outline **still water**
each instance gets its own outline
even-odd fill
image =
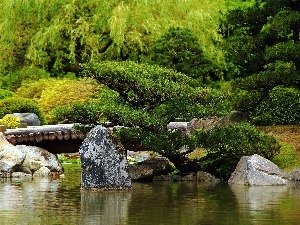
[[[73,224],[130,225],[183,225],[248,224],[256,224],[260,225],[267,224],[296,224],[300,224],[300,186],[284,187],[256,187],[230,186],[226,184],[212,184],[188,182],[184,183],[134,183],[131,191],[117,192],[86,192],[80,191],[80,167],[76,165],[65,165],[66,178],[56,180],[38,179],[25,181],[15,180],[0,180],[0,224],[12,225],[16,224],[20,225],[27,224],[33,225],[38,224],[46,225],[51,224]]]

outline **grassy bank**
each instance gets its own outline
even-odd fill
[[[282,169],[285,171],[289,171],[296,168],[300,168],[300,125],[280,125],[275,126],[262,126],[257,128],[261,130],[267,134],[272,136],[278,139],[282,147],[281,146],[280,154],[274,157],[272,161]]]

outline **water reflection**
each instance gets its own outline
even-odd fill
[[[299,202],[300,194],[299,196],[300,190],[298,185],[286,186],[252,186],[234,185],[230,185],[230,187],[236,197],[237,203],[239,206],[238,210],[243,212],[245,217],[248,215],[252,224],[299,224],[300,217],[298,213],[300,206]]]
[[[259,224],[281,224],[299,224],[300,218],[300,186],[252,187],[237,185],[201,183],[192,182],[172,183],[165,182],[149,183],[134,183],[131,191],[122,191],[92,192],[80,191],[80,168],[72,168],[73,174],[66,170],[66,179],[53,180],[49,179],[21,180],[0,179],[0,225],[39,224],[78,224],[125,225],[175,225],[236,224],[248,225]]]
[[[126,224],[128,216],[128,210],[131,200],[131,191],[110,191],[98,192],[82,191],[81,196],[81,224],[104,224],[115,225]]]
[[[230,187],[236,197],[238,204],[242,205],[246,205],[250,210],[260,210],[269,209],[273,207],[278,201],[281,197],[282,197],[289,191],[290,187],[286,186],[251,186],[237,185],[231,184]]]
[[[0,179],[0,225],[11,225],[18,224],[16,225],[47,224],[78,224],[78,215],[80,215],[80,193],[79,189],[80,185],[78,178],[77,173],[75,175],[67,171],[68,179],[62,179],[54,180],[46,178],[24,179],[19,179],[15,178],[11,179]]]
[[[41,179],[29,180],[22,180],[14,179],[7,181],[0,186],[1,200],[0,208],[1,224],[38,224],[43,222],[43,217],[42,216],[44,209],[51,206],[52,200],[56,197],[55,193],[56,193],[59,185],[59,181],[53,181],[47,178],[39,178]]]
[[[8,180],[1,185],[0,187],[1,199],[0,210],[16,210],[21,207],[32,206],[38,198],[45,197],[50,192],[56,192],[59,184],[58,181],[52,181],[47,178],[39,178],[41,179],[29,180],[24,180],[16,179]],[[16,204],[14,203],[19,202],[23,204]]]

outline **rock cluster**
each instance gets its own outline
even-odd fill
[[[6,139],[2,132],[0,134],[0,178],[23,177],[27,177],[29,178],[39,176],[50,176],[51,172],[55,172],[62,173],[63,169],[56,156],[43,149],[38,147],[32,146],[19,145],[15,146],[9,143]]]

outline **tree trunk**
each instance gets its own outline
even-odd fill
[[[200,170],[200,166],[198,165],[196,161],[189,160],[185,155],[162,155],[165,157],[169,159],[175,166],[180,172],[196,172]]]

